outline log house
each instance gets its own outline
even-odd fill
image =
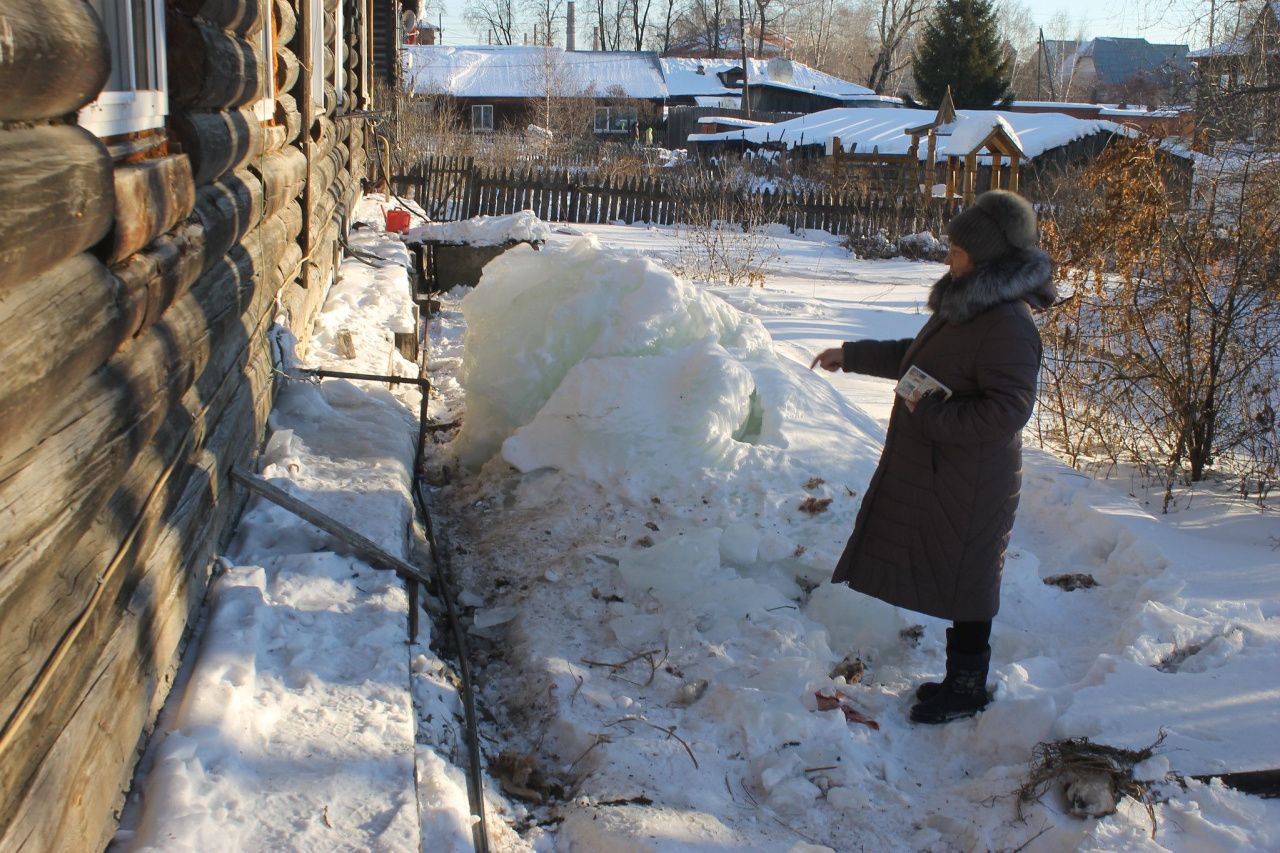
[[[277,388],[278,327],[290,330],[304,356],[311,327],[335,272],[350,213],[360,194],[373,137],[371,67],[377,20],[397,19],[393,0],[0,0],[4,53],[0,63],[0,340],[5,368],[0,377],[0,850],[93,850],[110,842],[141,749],[169,690],[186,636],[204,596],[214,558],[226,544],[246,497],[228,478],[232,466],[254,462]]]

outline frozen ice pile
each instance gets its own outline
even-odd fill
[[[538,252],[518,247],[490,264],[480,285],[462,301],[468,331],[460,380],[465,390],[467,418],[454,448],[463,463],[477,468],[499,452],[506,462],[524,472],[550,468],[595,482],[636,503],[688,490],[694,473],[709,487],[745,492],[770,488],[761,480],[790,454],[819,477],[831,458],[820,449],[834,439],[871,447],[880,429],[794,362],[779,358],[760,322],[642,257],[604,250],[593,237]],[[870,455],[862,454],[853,468],[825,470],[829,479],[866,480]],[[800,482],[785,485],[800,500]]]

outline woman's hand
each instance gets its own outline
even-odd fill
[[[843,348],[837,347],[827,349],[817,355],[811,363],[810,369],[819,366],[828,371],[833,372],[843,367]]]

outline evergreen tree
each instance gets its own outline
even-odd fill
[[[951,86],[954,103],[957,108],[990,108],[998,102],[1005,101],[1011,96],[1012,62],[999,37],[996,13],[991,0],[940,0],[926,26],[913,59],[913,72],[920,100],[934,107],[940,103],[947,86]]]

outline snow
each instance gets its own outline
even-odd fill
[[[727,94],[741,95],[741,89],[725,87],[717,74],[735,68],[742,68],[741,58],[693,58],[663,57],[659,60],[670,97],[705,96]],[[873,90],[823,72],[799,62],[789,61],[788,66],[774,65],[775,69],[789,67],[790,79],[782,80],[770,75],[770,60],[749,58],[749,83],[770,82],[834,97],[875,94]]]
[[[445,293],[431,327],[432,420],[463,425],[436,433],[427,468],[471,636],[486,759],[523,755],[566,791],[552,806],[516,800],[486,781],[495,850],[954,850],[1025,849],[1263,850],[1280,848],[1280,802],[1170,776],[1280,767],[1274,710],[1280,703],[1280,564],[1273,516],[1207,487],[1183,492],[1168,517],[1140,479],[1095,480],[1027,444],[1023,493],[993,635],[992,704],[976,718],[931,728],[906,721],[915,685],[943,670],[943,624],[827,583],[878,457],[892,394],[891,381],[808,370],[811,354],[840,340],[914,335],[940,264],[855,260],[831,238],[781,235],[764,289],[691,284],[666,271],[680,247],[673,231],[640,225],[555,228],[541,252],[519,245],[489,264],[478,287]],[[197,656],[148,751],[150,770],[120,843],[143,848],[470,849],[456,679],[427,644],[405,647],[403,589],[280,510],[252,503],[217,583]],[[415,554],[407,489],[417,394],[361,383],[290,384],[277,409],[262,472],[405,556]],[[1136,772],[1155,786],[1156,837],[1143,806],[1124,798],[1111,816],[1075,818],[1058,790],[1016,816],[1014,802],[1038,742],[1073,737],[1143,748],[1165,731],[1166,741]],[[356,246],[393,261],[375,270],[348,260],[322,315],[312,360],[385,370],[386,330],[408,306],[402,247],[374,229],[359,230]],[[1091,573],[1098,586],[1069,593],[1042,581],[1061,572]],[[330,339],[340,327],[354,332],[357,363],[338,362]],[[846,656],[866,664],[860,680],[831,673]],[[801,511],[806,498],[831,500],[823,511]],[[1087,783],[1076,792],[1091,806],[1100,801]]]
[[[434,241],[481,246],[494,246],[519,242],[543,243],[548,237],[551,229],[531,211],[526,210],[510,214],[494,216],[478,216],[466,220],[447,222],[428,222],[406,231],[403,236],[406,241]]]
[[[864,108],[839,108],[823,111],[759,128],[697,135],[696,140],[701,142],[745,140],[752,143],[783,142],[789,147],[824,144],[829,150],[832,138],[839,138],[845,149],[863,153],[877,151],[881,154],[900,155],[909,153],[911,139],[905,130],[932,122],[937,113],[927,110]],[[1024,113],[988,110],[959,110],[953,135],[962,134],[965,139],[979,132],[984,138],[995,122],[1003,122],[1020,142],[1027,157],[1036,157],[1047,151],[1096,133],[1129,133],[1123,127],[1111,121],[1078,119],[1060,113]],[[919,156],[926,157],[928,152],[922,144]],[[937,157],[947,156],[940,150]]]
[[[404,45],[403,50],[403,74],[413,91],[420,94],[445,93],[460,97],[506,97],[523,98],[544,96],[549,89],[557,94],[576,94],[592,90],[597,97],[606,97],[618,90],[627,97],[642,99],[664,99],[667,95],[667,88],[655,54],[644,52],[565,51],[559,48],[521,45],[483,46]]]
[[[976,115],[966,119],[958,117],[952,126],[949,134],[940,137],[937,154],[945,157],[952,156],[963,157],[975,152],[993,132],[999,129],[1003,130],[1018,147],[1022,148],[1021,140],[1007,119],[999,115],[992,117]],[[1023,157],[1027,153],[1023,149]]]

